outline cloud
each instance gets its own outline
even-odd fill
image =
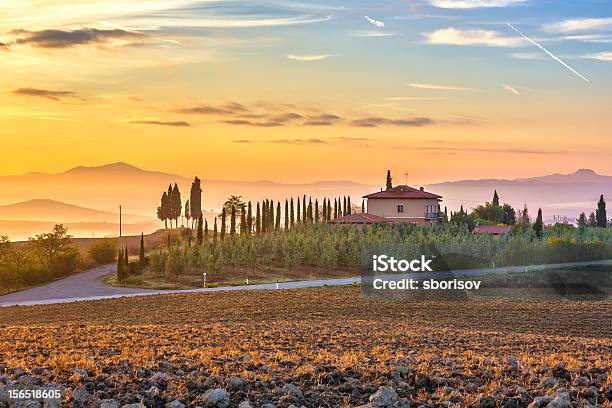
[[[364,16],[365,19],[371,24],[379,28],[383,28],[385,27],[385,23],[382,21],[371,18],[368,16]]]
[[[144,33],[128,31],[120,29],[109,29],[83,28],[75,30],[59,30],[51,29],[38,31],[16,30],[12,31],[12,34],[18,37],[14,42],[16,44],[24,44],[39,48],[68,48],[80,45],[93,44],[103,44],[112,41],[128,41],[141,40],[147,37]]]
[[[513,53],[509,55],[514,59],[531,60],[546,60],[547,58],[546,56],[540,53]]]
[[[324,60],[328,58],[333,57],[333,55],[326,54],[314,55],[302,55],[290,54],[286,57],[291,60],[307,62]]]
[[[303,116],[297,113],[293,112],[289,112],[287,113],[283,113],[272,117],[271,120],[275,122],[279,122],[283,123],[292,121],[303,118]]]
[[[157,125],[163,126],[178,127],[189,127],[193,126],[188,122],[184,121],[170,121],[148,120],[133,120],[128,123],[134,124]]]
[[[515,5],[525,2],[527,0],[429,0],[429,3],[433,6],[440,8],[455,9],[489,8],[499,7],[503,7]]]
[[[533,40],[524,34],[510,23],[507,22],[506,25],[526,40],[543,51],[552,58],[567,69],[586,82],[591,82],[587,78],[566,63],[543,46],[537,42]]]
[[[444,97],[422,97],[402,96],[398,96],[396,97],[390,97],[384,98],[384,100],[389,101],[428,101],[445,100],[448,98]],[[439,88],[425,88],[428,89],[441,89]]]
[[[333,126],[335,123],[331,121],[313,120],[309,121],[307,121],[303,123],[302,122],[302,126],[310,126],[314,127],[319,126]]]
[[[233,143],[237,143],[244,144],[253,143],[253,141],[252,140],[244,139],[238,139],[240,140],[235,140],[231,142]]]
[[[409,86],[419,89],[438,90],[462,91],[470,91],[474,88],[470,88],[454,86],[441,85],[426,83],[410,83]]]
[[[282,144],[322,144],[326,143],[325,141],[320,139],[315,138],[312,138],[308,139],[284,139],[274,140],[269,143]]]
[[[612,28],[612,18],[585,18],[583,19],[570,19],[542,26],[545,31],[559,33],[586,31],[598,29]]]
[[[19,88],[11,92],[14,95],[21,96],[34,97],[38,97],[47,99],[55,101],[60,101],[66,98],[75,98],[83,100],[82,98],[78,96],[75,92],[69,91],[54,91],[42,89],[32,88]]]
[[[573,34],[571,35],[566,35],[559,38],[566,40],[577,41],[591,43],[612,43],[612,35],[596,34]]]
[[[513,94],[518,96],[522,94],[514,87],[506,84],[503,84],[501,85],[503,89]]]
[[[201,105],[193,107],[177,109],[176,113],[190,114],[213,115],[218,115],[227,116],[241,114],[247,115],[249,111],[244,105],[234,102],[230,102],[222,105]]]
[[[594,54],[590,54],[583,56],[583,58],[594,59],[602,61],[607,61],[612,62],[612,52],[601,52]]]
[[[363,38],[372,37],[385,37],[394,36],[395,34],[383,31],[357,31],[353,33],[353,36],[358,37],[365,37]]]
[[[498,32],[490,30],[467,30],[457,29],[453,27],[444,29],[440,29],[430,33],[423,34],[429,44],[444,45],[472,46],[477,45],[495,47],[515,47],[525,44],[521,38],[506,36]]]
[[[223,120],[222,123],[233,125],[242,126],[265,127],[277,127],[285,125],[283,122],[270,122],[272,121],[264,122],[255,122],[247,120],[241,119],[231,119],[227,120]]]
[[[391,119],[380,117],[368,117],[370,118],[357,119],[350,122],[350,125],[356,127],[368,127],[389,126],[412,127],[420,127],[428,125],[434,124],[433,120],[429,118],[422,117],[411,119]]]

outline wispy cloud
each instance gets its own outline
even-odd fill
[[[349,125],[356,127],[371,127],[388,126],[411,127],[423,127],[421,126],[431,125],[435,123],[432,119],[424,117],[420,117],[411,119],[392,119],[380,117],[367,117],[369,118],[358,119],[351,121]]]
[[[92,44],[105,44],[111,41],[119,41],[128,42],[136,40],[140,41],[147,37],[144,33],[134,32],[118,29],[101,30],[94,28],[83,28],[75,30],[57,30],[51,29],[38,31],[18,30],[11,31],[11,34],[17,37],[13,44],[24,44],[39,48],[68,48],[81,45]]]
[[[355,31],[357,32],[353,32],[353,36],[358,37],[368,38],[369,37],[385,37],[394,36],[395,34],[385,31]]]
[[[586,82],[589,82],[589,80],[554,54],[543,46],[537,42],[533,40],[524,34],[510,23],[505,23],[513,30],[526,40],[532,44],[539,48],[556,61],[563,66],[569,70],[577,76],[582,79]]]
[[[509,55],[514,59],[529,60],[546,60],[547,58],[546,56],[540,53],[513,53]]]
[[[307,62],[315,61],[319,61],[327,59],[333,56],[333,55],[326,54],[310,55],[304,55],[290,54],[286,57],[291,60]]]
[[[383,28],[385,27],[385,23],[383,21],[374,19],[368,16],[364,16],[365,19],[371,24],[379,28]]]
[[[515,47],[525,44],[521,38],[506,36],[498,32],[490,30],[469,30],[457,29],[453,27],[444,29],[440,29],[430,33],[423,34],[429,44],[446,45],[472,46],[476,45],[495,47]]]
[[[475,90],[472,88],[463,87],[455,86],[443,85],[427,83],[410,83],[409,86],[419,89],[438,90],[461,91],[468,91]]]
[[[589,54],[583,56],[583,58],[600,60],[601,61],[612,61],[612,52],[599,52],[601,53]]]
[[[505,7],[519,4],[524,2],[527,0],[429,0],[429,3],[434,6],[439,8],[456,9],[488,8]]]
[[[516,88],[510,85],[504,84],[501,85],[503,89],[515,95],[519,96],[522,94]]]
[[[253,143],[253,141],[252,140],[244,139],[238,139],[240,140],[235,140],[231,142],[233,143],[246,144]]]
[[[164,121],[158,120],[142,119],[137,120],[132,120],[128,122],[132,124],[156,125],[162,126],[179,127],[189,127],[193,126],[188,122],[184,121]]]
[[[548,24],[543,27],[544,30],[550,32],[562,33],[586,31],[598,29],[611,28],[612,26],[612,18],[584,18],[582,19],[570,19],[554,23]]]
[[[43,98],[55,101],[60,101],[67,98],[75,98],[80,100],[84,100],[78,94],[72,91],[57,91],[34,88],[19,88],[12,91],[12,94],[17,96],[36,97]]]
[[[270,143],[281,144],[298,144],[302,145],[307,144],[322,144],[326,143],[324,140],[315,138],[311,138],[307,139],[282,139],[270,141]]]
[[[396,97],[390,97],[384,98],[384,100],[389,101],[430,101],[445,100],[448,98],[444,97],[424,97],[402,96],[398,96]],[[430,89],[434,89],[434,88],[427,88]],[[439,89],[440,88],[436,88],[435,89]]]

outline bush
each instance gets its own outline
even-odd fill
[[[89,257],[99,265],[102,265],[112,263],[116,258],[117,250],[117,246],[115,240],[104,239],[91,246],[88,252]]]

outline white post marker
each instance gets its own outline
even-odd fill
[[[206,281],[207,273],[204,272],[203,275],[203,286],[205,289],[206,285]]]
[[[246,283],[247,287],[249,284],[249,280],[250,279],[246,278]]]
[[[276,285],[276,289],[279,289],[279,283],[277,280]]]

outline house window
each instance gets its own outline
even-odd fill
[[[398,204],[397,207],[397,212],[399,213],[403,213],[404,211],[404,205],[402,204]]]

